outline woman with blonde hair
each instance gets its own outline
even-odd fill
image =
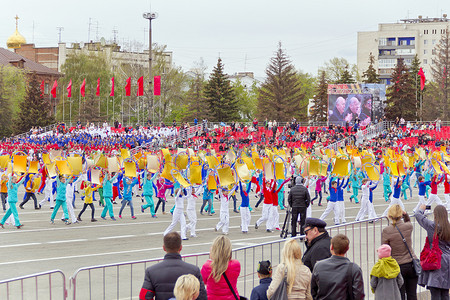
[[[415,217],[420,226],[426,230],[430,245],[433,243],[433,238],[437,236],[439,249],[442,251],[441,258],[441,268],[437,270],[423,270],[419,278],[418,284],[430,290],[431,300],[446,300],[450,299],[449,293],[450,285],[450,225],[446,208],[442,205],[438,205],[434,208],[433,213],[434,221],[428,220],[424,213],[426,206],[422,204],[415,213]]]
[[[400,267],[400,271],[405,283],[400,287],[401,300],[417,300],[417,286],[418,278],[413,265],[413,258],[417,259],[412,246],[412,236],[413,226],[407,213],[403,210],[399,204],[393,204],[388,210],[387,215],[391,224],[384,228],[382,234],[382,244],[388,244],[391,248],[391,256],[396,260]],[[402,240],[404,236],[406,243]]]
[[[201,273],[207,289],[207,296],[209,300],[239,300],[239,294],[237,290],[237,280],[239,276],[241,267],[239,261],[232,259],[232,248],[230,239],[225,236],[218,236],[213,242],[210,252],[210,259],[206,261],[201,270]]]
[[[270,299],[284,278],[286,276],[288,299],[303,299],[312,300],[311,289],[311,271],[302,262],[302,253],[300,243],[295,239],[291,239],[285,243],[282,252],[281,262],[273,272],[273,279],[267,291],[268,298]]]
[[[178,278],[175,284],[174,289],[174,294],[175,298],[171,298],[171,299],[182,300],[194,300],[198,298],[200,289],[200,284],[199,280],[195,276],[191,274],[186,274],[188,275],[183,275]]]

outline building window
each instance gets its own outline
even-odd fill
[[[434,28],[432,31],[432,34],[436,34],[437,32],[436,28],[435,30]]]
[[[435,45],[436,43],[436,39],[433,39],[432,41],[432,45]]]
[[[386,46],[387,44],[387,39],[385,38],[380,38],[379,41],[379,46]]]
[[[436,55],[436,50],[434,49],[432,49],[432,55]]]
[[[446,32],[446,30],[445,29],[441,29],[441,34],[445,34]]]
[[[427,45],[428,43],[428,41],[426,40],[424,40],[424,45]]]
[[[427,54],[427,50],[425,48],[424,53],[425,56]]]
[[[423,64],[426,65],[427,63],[427,59],[423,59]]]
[[[412,40],[411,41],[410,45],[415,45],[415,40],[414,39]]]
[[[44,94],[48,94],[49,92],[49,84],[47,83],[45,83],[44,92]]]
[[[428,30],[424,30],[424,34],[428,34]]]

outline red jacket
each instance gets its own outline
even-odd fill
[[[437,182],[436,179],[436,178],[435,176],[432,180],[430,185],[431,189],[431,194],[435,194],[435,195],[437,194],[437,190],[438,186],[443,180],[443,178],[441,178],[441,180]]]
[[[445,179],[444,186],[445,190],[444,194],[450,194],[450,185],[447,178],[447,175],[445,175]]]
[[[272,185],[269,190],[268,188],[267,190],[265,176],[263,179],[263,191],[264,199],[263,203],[272,205],[273,204],[272,193]]]
[[[236,300],[233,294],[223,276],[221,276],[219,282],[215,282],[215,281],[211,275],[212,271],[211,265],[212,261],[208,259],[201,269],[201,273],[206,287],[208,300]],[[237,282],[240,272],[241,268],[240,264],[238,260],[230,260],[228,267],[225,273],[238,298],[239,298],[239,294],[237,290]]]

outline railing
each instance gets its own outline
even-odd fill
[[[356,135],[356,145],[358,145],[362,143],[366,140],[370,140],[382,133],[385,127],[384,121],[376,124],[367,127],[367,128],[363,130],[359,130]]]
[[[51,131],[59,125],[56,123],[41,128],[41,132],[43,133]],[[30,133],[30,131],[26,132],[16,135],[10,138],[12,139],[16,139],[28,136]]]
[[[4,300],[29,299],[50,299],[48,300],[57,299],[67,299],[66,278],[64,274],[61,270],[51,270],[53,271],[42,272],[10,279],[0,281],[0,299]],[[55,278],[55,275],[60,275],[60,278]]]
[[[151,265],[160,262],[162,258],[148,260],[134,261],[115,264],[101,265],[82,268],[76,271],[70,280],[72,290],[73,300],[80,299],[134,299],[138,294],[143,282],[145,268]],[[361,267],[364,281],[366,300],[375,298],[370,289],[370,272],[373,266],[378,261],[377,249],[381,242],[383,228],[389,225],[386,218],[381,217],[373,219],[355,222],[351,222],[341,225],[326,227],[331,236],[341,233],[346,235],[350,241],[350,249],[347,253],[347,257]],[[238,289],[241,295],[249,296],[253,288],[260,283],[256,272],[259,260],[270,260],[275,268],[281,261],[281,252],[285,239],[255,245],[250,245],[233,250],[233,258],[239,260],[241,264],[241,272],[238,282]],[[412,239],[416,255],[423,245],[426,233],[417,223],[413,217],[412,222],[414,226]],[[209,257],[209,253],[200,253],[183,256],[184,261],[196,265],[200,268]],[[428,297],[427,291],[419,287],[418,292],[422,297]],[[305,251],[304,243],[302,243],[303,251]]]

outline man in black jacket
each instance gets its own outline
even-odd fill
[[[305,226],[306,244],[307,249],[304,254],[302,260],[304,264],[312,271],[317,261],[325,259],[331,257],[330,246],[330,237],[325,229],[327,224],[322,220],[315,218],[307,218]]]
[[[308,189],[302,184],[303,178],[299,176],[295,178],[295,185],[291,189],[288,196],[288,202],[292,210],[292,214],[291,227],[292,237],[295,237],[297,234],[297,224],[298,216],[300,213],[300,234],[303,235],[304,233],[304,228],[306,217],[306,210],[310,203],[310,195]]]
[[[154,299],[157,300],[166,300],[174,297],[173,291],[176,282],[179,276],[187,274],[193,274],[200,281],[200,293],[197,299],[202,300],[206,300],[207,297],[206,291],[199,267],[187,263],[182,260],[180,253],[182,249],[182,243],[181,236],[176,232],[172,232],[164,236],[164,243],[163,248],[166,253],[163,261],[146,269],[144,282],[140,292],[139,299],[144,300]]]
[[[347,258],[345,256],[349,248],[349,240],[344,234],[337,234],[331,241],[331,249],[333,256],[329,258],[319,261],[315,266],[312,273],[311,284],[311,293],[313,298],[317,300],[336,299],[348,299],[357,300],[364,299],[364,286],[361,268],[357,264],[353,263]]]

